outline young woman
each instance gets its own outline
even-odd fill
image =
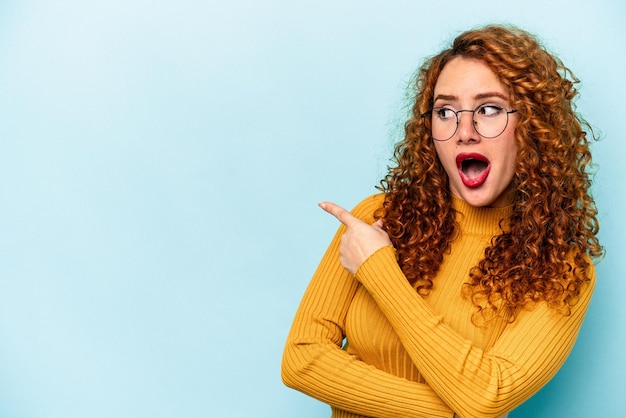
[[[565,361],[574,344],[594,289],[595,272],[592,260],[601,256],[595,205],[590,195],[588,125],[572,110],[576,79],[562,63],[550,54],[529,34],[514,27],[490,26],[460,34],[450,48],[428,60],[417,74],[415,103],[405,129],[405,138],[395,147],[395,164],[381,183],[381,193],[364,200],[350,213],[329,201],[319,205],[342,223],[302,299],[287,341],[282,366],[284,383],[331,405],[333,417],[500,417],[521,404],[551,379]]]

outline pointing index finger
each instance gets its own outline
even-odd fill
[[[348,211],[342,207],[331,202],[322,202],[318,205],[325,211],[332,215],[348,228],[355,223],[355,221],[359,220],[355,217]]]

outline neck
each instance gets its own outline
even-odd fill
[[[469,204],[462,199],[453,196],[452,200],[452,204],[457,213],[457,221],[462,225],[461,232],[466,232],[479,234],[496,235],[500,234],[502,231],[500,224],[502,220],[509,219],[512,213],[513,206],[509,205],[500,207],[476,207]],[[508,223],[504,222],[501,227],[506,228]]]

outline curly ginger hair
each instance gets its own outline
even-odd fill
[[[478,265],[471,269],[465,292],[477,308],[478,317],[496,312],[513,322],[517,310],[530,302],[544,301],[566,314],[576,301],[583,284],[588,281],[587,271],[593,259],[601,257],[603,252],[596,235],[599,229],[596,206],[589,192],[591,161],[588,136],[593,137],[593,131],[588,123],[576,113],[573,99],[579,94],[574,86],[579,82],[560,60],[547,52],[533,36],[519,28],[491,25],[463,33],[456,38],[450,48],[427,60],[417,73],[414,86],[416,93],[410,117],[405,126],[405,137],[396,146],[393,159],[396,165],[391,168],[379,187],[385,194],[385,204],[378,213],[397,251],[399,263],[408,280],[420,294],[427,295],[433,287],[433,281],[454,236],[457,226],[446,172],[438,159],[433,142],[421,116],[432,108],[435,84],[444,66],[455,57],[474,58],[486,63],[509,89],[511,106],[521,115],[514,134],[518,147],[516,172],[513,179],[515,190],[511,217],[502,224],[502,233],[493,238]]]

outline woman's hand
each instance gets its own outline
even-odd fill
[[[340,254],[340,261],[343,267],[347,269],[350,273],[354,274],[362,263],[370,256],[379,249],[385,246],[392,244],[387,234],[382,228],[382,221],[380,220],[370,225],[353,216],[350,212],[339,206],[333,203],[327,202],[323,202],[318,205],[324,210],[337,218],[340,222],[346,226],[346,233],[341,237]]]

